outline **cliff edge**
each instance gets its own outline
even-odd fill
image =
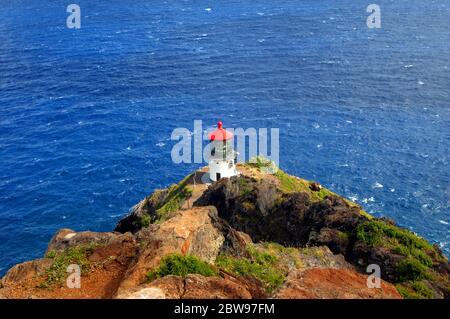
[[[157,190],[132,208],[131,212],[118,223],[114,231],[105,233],[89,232],[76,232],[64,228],[54,235],[43,258],[15,265],[0,281],[0,298],[278,298],[450,298],[449,263],[438,247],[409,231],[399,227],[391,220],[374,218],[356,204],[331,192],[317,183],[304,180],[279,170],[274,174],[263,173],[269,163],[259,160],[254,163],[237,165],[241,175],[223,179],[211,184],[205,183],[206,169],[200,169],[167,189]],[[66,285],[72,276],[67,270],[69,265],[77,265],[81,275],[78,287]],[[379,266],[381,278],[378,283],[371,274]]]

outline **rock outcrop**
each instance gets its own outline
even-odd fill
[[[20,284],[27,281],[32,279],[36,276],[46,271],[52,264],[51,260],[44,258],[38,259],[18,264],[12,267],[2,279],[1,284],[2,287],[7,287],[13,284]]]
[[[143,285],[118,294],[116,298],[125,299],[143,299],[147,298],[156,299],[246,299],[257,298],[265,295],[261,288],[255,282],[251,283],[244,281],[239,281],[232,277],[225,278],[221,277],[206,277],[195,274],[188,274],[185,278],[178,276],[169,275],[155,280],[149,284]]]
[[[175,253],[194,255],[210,263],[214,263],[215,259],[224,240],[223,235],[214,226],[212,220],[218,218],[216,209],[212,206],[195,208],[178,213],[166,221],[160,224],[153,224],[149,227],[141,230],[137,235],[141,244],[140,250],[136,258],[126,273],[119,289],[119,294],[123,294],[122,290],[137,286],[145,282],[147,273],[158,266],[161,260],[167,255]]]
[[[134,237],[129,233],[122,234],[118,232],[103,232],[103,233],[87,231],[81,232],[76,232],[70,229],[61,229],[55,234],[49,243],[47,249],[46,254],[52,251],[61,252],[66,250],[71,247],[83,245],[95,245],[108,246],[114,244],[122,244],[126,242],[134,242]]]
[[[382,281],[380,289],[367,288],[367,276],[346,269],[312,268],[291,275],[275,296],[276,298],[287,299],[397,299],[401,297],[394,286]]]
[[[358,205],[331,192],[316,182],[309,182],[280,171],[268,175],[255,164],[239,165],[240,176],[222,179],[210,185],[203,184],[205,170],[200,170],[165,190],[158,190],[133,207],[130,213],[119,222],[113,232],[78,232],[68,229],[59,230],[50,241],[44,258],[16,265],[1,279],[0,298],[117,298],[121,299],[164,298],[188,299],[197,298],[231,298],[235,299],[266,298],[449,298],[449,262],[440,250],[423,239],[385,219],[377,219],[364,212]],[[81,267],[81,287],[74,289],[67,285],[67,267],[74,264]],[[379,265],[382,277],[379,288],[371,288],[368,283],[367,265]]]

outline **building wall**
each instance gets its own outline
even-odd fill
[[[236,167],[233,160],[231,159],[227,161],[215,160],[211,160],[209,163],[209,168],[210,178],[212,181],[216,181],[216,173],[220,173],[220,177],[229,177],[233,176],[237,174]]]

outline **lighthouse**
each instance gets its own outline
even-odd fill
[[[217,129],[209,134],[208,136],[211,143],[211,156],[209,160],[209,176],[212,181],[216,181],[223,177],[229,177],[237,175],[236,164],[236,153],[233,149],[233,133],[224,129],[221,121],[219,121],[217,125]]]

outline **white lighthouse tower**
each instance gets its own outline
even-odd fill
[[[211,156],[209,160],[209,176],[212,181],[216,181],[223,177],[229,177],[237,175],[236,164],[236,153],[233,149],[233,133],[226,130],[222,127],[222,123],[220,120],[217,125],[218,127],[215,131],[211,132],[208,136],[211,142]]]

